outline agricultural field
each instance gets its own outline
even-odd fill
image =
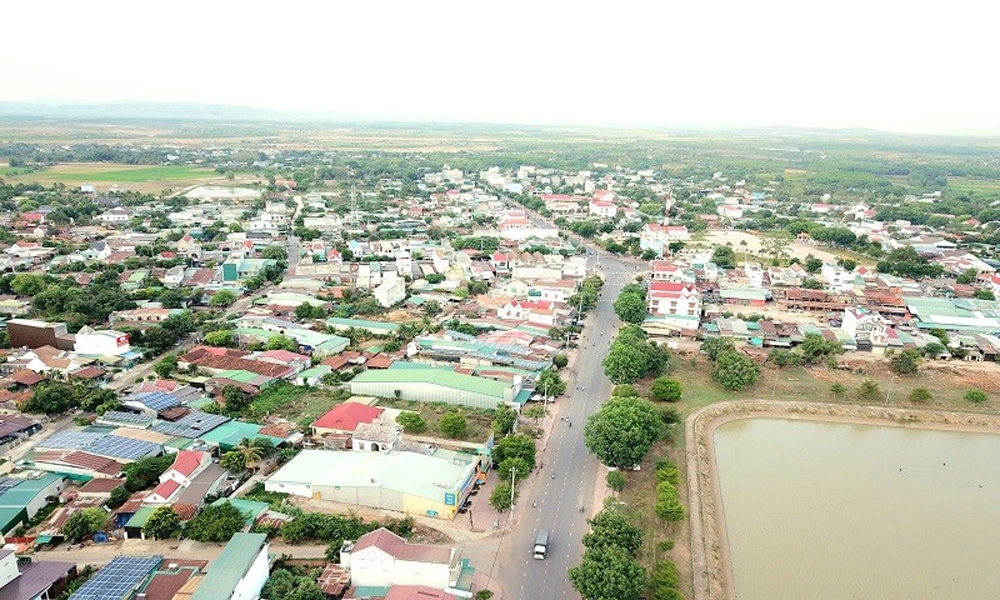
[[[73,163],[71,164],[59,164],[39,170],[27,172],[22,169],[13,169],[6,166],[0,167],[0,175],[12,183],[23,182],[47,185],[61,183],[69,187],[76,187],[83,184],[93,184],[100,190],[116,185],[122,188],[145,192],[158,191],[168,188],[178,188],[220,180],[224,179],[212,169],[188,166],[138,166],[119,164],[95,163]]]

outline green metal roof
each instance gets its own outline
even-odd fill
[[[252,372],[244,370],[227,370],[217,374],[216,377],[223,378],[242,383],[251,384],[261,378],[261,376]]]
[[[222,553],[211,563],[204,578],[192,595],[191,600],[217,600],[231,597],[237,585],[247,573],[255,560],[267,543],[267,535],[254,533],[236,533],[226,546]]]
[[[233,420],[225,423],[201,435],[199,438],[211,444],[213,443],[219,446],[223,449],[229,449],[235,446],[246,437],[252,439],[259,438],[267,439],[276,444],[282,443],[283,439],[259,434],[262,426],[240,421]]]
[[[503,400],[506,389],[510,386],[506,384],[488,379],[457,373],[448,369],[434,368],[424,369],[391,369],[369,370],[358,375],[350,382],[359,384],[370,383],[424,383],[475,393],[492,396]]]
[[[139,529],[143,528],[153,513],[158,507],[148,506],[143,506],[137,510],[131,518],[126,522],[125,527],[128,528],[134,528]]]
[[[327,325],[376,329],[381,329],[389,332],[393,332],[399,330],[399,325],[394,323],[357,319],[331,317],[326,320]]]
[[[26,507],[0,507],[0,532],[6,533],[12,530],[22,523],[28,523]]]
[[[316,366],[301,372],[296,377],[304,378],[321,377],[332,372],[332,368],[327,365],[318,365]]]
[[[6,507],[21,508],[25,507],[35,499],[45,489],[54,483],[65,479],[60,475],[50,473],[36,479],[25,479],[12,488],[0,495],[0,507]]]

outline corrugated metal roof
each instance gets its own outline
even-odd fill
[[[218,600],[231,597],[236,586],[249,570],[255,559],[267,543],[267,535],[252,533],[236,533],[222,552],[210,565],[204,578],[192,596],[192,600]]]

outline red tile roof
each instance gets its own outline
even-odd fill
[[[283,364],[276,364],[271,362],[249,359],[246,352],[221,348],[214,348],[199,346],[179,358],[182,362],[191,363],[208,368],[220,370],[244,370],[260,375],[277,378],[283,377],[291,371],[291,367]]]
[[[452,550],[446,547],[423,544],[409,544],[401,537],[383,527],[360,537],[355,544],[352,553],[371,547],[376,547],[398,559],[410,561],[444,564],[450,564]]]
[[[142,597],[146,600],[172,600],[177,593],[198,570],[189,568],[175,571],[165,571],[157,572],[150,580],[142,592]],[[166,560],[162,566],[166,566]]]
[[[34,385],[42,381],[43,379],[39,374],[27,369],[22,369],[13,372],[9,377],[11,379],[20,384],[30,386]]]
[[[388,356],[383,354],[379,354],[372,357],[367,361],[366,366],[371,369],[388,369],[394,361]]]
[[[164,499],[169,499],[182,485],[173,479],[167,479],[156,486],[152,491],[152,493]]]
[[[422,586],[402,585],[397,585],[390,588],[383,600],[459,600],[459,597],[439,589],[430,588]]]
[[[89,481],[79,488],[79,494],[107,494],[125,484],[125,479],[102,479],[96,478]]]
[[[171,464],[170,470],[176,471],[185,477],[190,478],[202,463],[205,457],[205,453],[200,451],[188,450],[180,450],[177,454],[172,465]]]
[[[269,359],[286,363],[294,361],[308,361],[309,357],[301,354],[281,349],[271,350],[261,353],[256,357],[259,359]]]
[[[382,414],[383,409],[355,402],[346,402],[336,406],[313,423],[313,427],[346,431],[354,431],[357,426],[362,423],[371,423]]]

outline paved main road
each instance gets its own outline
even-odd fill
[[[635,274],[635,264],[617,260],[603,253],[598,262],[606,280],[598,303],[590,318],[573,369],[576,374],[558,408],[560,417],[567,417],[573,426],[562,420],[555,423],[547,445],[537,459],[546,465],[535,475],[537,479],[515,507],[516,528],[503,538],[499,552],[498,573],[504,589],[504,600],[543,598],[547,599],[580,598],[568,581],[567,569],[580,563],[583,551],[581,539],[587,528],[586,519],[601,507],[593,507],[595,486],[606,471],[587,450],[583,440],[584,422],[610,395],[612,385],[603,372],[601,362],[620,323],[613,309],[613,303],[621,287],[631,281]],[[534,560],[531,555],[535,533],[539,528],[550,531],[550,546],[546,560]],[[580,506],[585,506],[586,513],[580,513]]]

